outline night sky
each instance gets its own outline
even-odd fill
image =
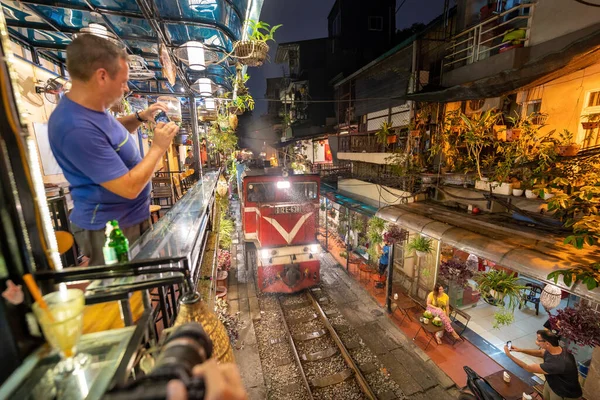
[[[265,0],[262,10],[260,19],[272,25],[284,24],[275,34],[276,42],[283,43],[318,38],[327,37],[327,17],[335,1],[331,0]],[[396,16],[397,29],[409,28],[414,22],[427,23],[442,13],[444,0],[406,0]],[[254,115],[256,117],[266,113],[267,103],[263,100],[266,87],[266,78],[282,76],[282,66],[270,62],[258,68],[249,68],[248,72],[251,78],[248,85],[253,96],[257,100]],[[274,60],[277,44],[269,41],[271,59]],[[396,0],[398,6],[403,0]],[[366,1],[378,1],[376,0],[362,0]]]

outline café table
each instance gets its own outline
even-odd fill
[[[485,380],[506,400],[521,400],[524,393],[532,395],[534,391],[533,387],[526,383],[510,371],[501,370],[485,377]],[[510,376],[510,382],[505,382],[503,376],[504,372],[507,372]]]
[[[426,345],[424,350],[426,350],[429,345],[434,338],[437,333],[446,329],[442,326],[444,325],[438,327],[438,326],[433,325],[432,321],[430,320],[426,325],[423,321],[419,321],[420,326],[418,330],[413,338],[413,342],[415,340],[421,330],[429,337],[429,339]]]
[[[402,296],[397,299],[394,299],[393,296],[390,296],[391,303],[396,305],[396,309],[399,310],[403,317],[399,320],[401,325],[404,320],[407,316],[410,322],[411,318],[408,312],[409,309],[416,308],[420,306],[411,299],[407,297]]]

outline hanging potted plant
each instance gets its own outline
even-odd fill
[[[241,64],[254,67],[261,66],[267,57],[269,49],[267,42],[271,40],[274,41],[274,32],[283,25],[277,25],[272,27],[267,23],[260,21],[249,20],[250,34],[249,32],[248,40],[236,42],[235,47],[235,56]]]
[[[454,284],[460,287],[465,287],[474,274],[472,270],[463,262],[454,258],[440,262],[439,275],[441,279],[446,281],[450,285]]]
[[[586,121],[581,123],[584,130],[589,130],[597,128],[600,126],[600,113],[597,113],[593,114],[589,114],[582,117]]]
[[[424,236],[418,235],[408,243],[407,250],[410,251],[414,251],[419,258],[425,257],[427,255],[433,252],[433,245],[432,240]]]
[[[395,244],[406,240],[408,233],[406,230],[402,229],[396,224],[387,224],[387,229],[384,233],[382,238],[392,244]]]
[[[512,311],[521,303],[521,291],[526,288],[518,283],[518,275],[507,272],[493,269],[489,271],[478,275],[474,278],[479,287],[479,290],[483,296],[484,301],[491,305],[498,306],[502,306]]]
[[[559,139],[556,144],[555,150],[558,155],[566,157],[576,156],[581,146],[575,142],[573,133],[565,129],[559,135]]]

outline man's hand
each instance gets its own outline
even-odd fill
[[[504,346],[504,351],[506,355],[510,355],[511,350],[509,349],[507,345]],[[516,351],[516,349],[514,348],[512,349]]]
[[[157,102],[148,107],[147,109],[140,112],[139,111],[139,115],[143,120],[148,121],[153,121],[154,117],[159,111],[163,111],[168,112],[168,108],[165,103]]]
[[[193,375],[204,379],[206,389],[205,400],[247,400],[248,397],[241,380],[237,366],[232,363],[222,364],[218,364],[212,359],[204,363],[195,367],[193,371]],[[186,388],[180,380],[174,380],[169,382],[167,388],[168,400],[188,400]]]
[[[158,146],[163,152],[167,150],[170,145],[172,141],[174,136],[178,133],[179,127],[174,122],[170,122],[166,124],[162,122],[159,122],[154,129],[154,133],[153,146]]]
[[[11,280],[7,280],[7,289],[2,293],[2,297],[12,304],[17,305],[21,304],[24,300],[24,294],[21,285],[15,285]]]

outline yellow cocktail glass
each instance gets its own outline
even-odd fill
[[[53,292],[48,294],[43,297],[48,306],[48,311],[41,308],[37,302],[33,304],[33,311],[42,328],[47,341],[52,347],[60,352],[62,360],[55,368],[55,372],[60,374],[65,373],[71,373],[86,364],[88,357],[82,354],[76,355],[76,347],[82,333],[83,327],[83,314],[85,303],[84,292],[78,289],[68,289],[61,291]]]

